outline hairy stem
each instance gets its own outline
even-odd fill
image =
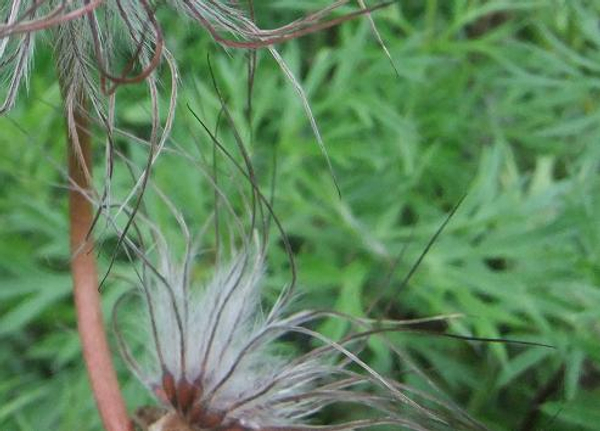
[[[70,243],[72,256],[71,265],[74,288],[74,296],[77,315],[78,329],[82,345],[83,354],[96,403],[106,431],[132,431],[133,427],[128,417],[124,401],[121,394],[105,332],[98,283],[95,255],[93,249],[93,240],[88,235],[93,223],[94,213],[91,205],[82,192],[91,188],[86,171],[91,173],[91,138],[83,112],[79,111],[74,114],[79,144],[79,149],[74,148],[74,139],[68,139],[69,174],[73,185],[69,197]]]

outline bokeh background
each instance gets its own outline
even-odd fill
[[[278,47],[308,93],[343,195],[340,199],[296,93],[267,52],[260,52],[252,101],[252,122],[247,122],[247,58],[244,53],[221,50],[204,32],[164,12],[165,35],[180,65],[182,83],[173,142],[212,152],[212,146],[187,106],[214,125],[221,110],[208,72],[207,53],[241,135],[247,140],[262,183],[269,184],[276,153],[275,210],[291,240],[298,266],[302,306],[322,306],[362,316],[374,299],[384,294],[385,306],[375,310],[374,316],[401,319],[460,313],[463,317],[421,329],[478,337],[522,340],[554,346],[549,348],[502,343],[469,342],[421,333],[392,335],[390,340],[409,353],[453,401],[494,430],[598,430],[600,424],[600,2],[579,0],[438,0],[416,1],[402,0],[373,14],[396,65],[398,76],[373,36],[365,18]],[[51,52],[39,50],[29,92],[10,115],[0,120],[0,430],[101,430],[82,362],[70,292],[65,179],[60,166],[64,158],[65,134]],[[166,160],[157,166],[153,178],[199,227],[206,216],[210,193],[197,187],[198,173]],[[285,22],[328,2],[279,0],[256,5],[259,22],[265,27]],[[138,103],[141,91],[129,87],[120,96],[119,123],[145,134],[149,127],[147,104]],[[365,354],[379,371],[411,383],[395,356],[375,342]],[[281,244],[273,241],[267,285],[272,292],[288,278]],[[133,408],[149,401],[117,358],[128,402]],[[407,284],[402,282],[452,208],[466,197]],[[107,317],[122,290],[113,276],[103,292]],[[116,239],[104,231],[100,249],[104,268]],[[332,337],[344,330],[331,321],[319,329]],[[122,143],[142,163],[145,152]],[[114,271],[127,272],[127,261],[121,258]],[[104,149],[97,145],[99,163]]]

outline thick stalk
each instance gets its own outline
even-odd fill
[[[70,243],[72,256],[71,265],[74,289],[74,296],[77,315],[78,329],[82,345],[84,359],[99,413],[107,431],[132,431],[133,427],[128,417],[124,401],[121,394],[105,331],[98,284],[98,279],[92,238],[88,235],[92,225],[94,214],[91,204],[81,192],[81,190],[90,190],[91,186],[88,182],[82,163],[87,167],[87,171],[91,173],[91,139],[86,118],[80,112],[75,114],[75,119],[80,149],[79,157],[74,149],[72,139],[68,140],[69,175],[74,186],[69,195]]]

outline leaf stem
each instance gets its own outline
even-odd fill
[[[121,394],[105,331],[99,289],[93,240],[89,234],[94,218],[93,208],[82,191],[90,190],[91,186],[85,172],[91,172],[91,138],[88,128],[88,122],[81,107],[77,109],[74,116],[78,138],[79,149],[74,148],[74,141],[71,136],[68,140],[68,157],[69,173],[73,186],[69,193],[70,244],[72,254],[71,267],[79,335],[82,343],[83,356],[100,416],[107,431],[132,431],[133,427],[129,419],[123,398]]]

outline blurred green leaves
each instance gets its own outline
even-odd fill
[[[385,317],[401,319],[460,313],[465,316],[433,329],[469,336],[515,339],[553,345],[554,349],[450,340],[422,334],[396,334],[388,339],[411,355],[453,399],[495,430],[518,430],[542,391],[558,372],[560,384],[541,402],[538,428],[596,430],[600,400],[600,137],[600,34],[597,2],[556,0],[524,1],[402,1],[374,15],[401,75],[396,76],[363,19],[279,47],[283,56],[305,86],[344,195],[339,200],[299,99],[269,56],[260,52],[250,125],[246,120],[246,62],[243,54],[211,54],[218,80],[241,135],[248,141],[261,183],[269,183],[273,151],[278,155],[274,208],[295,244],[303,306],[332,309],[361,316],[381,294],[390,312]],[[98,430],[91,397],[81,364],[70,303],[64,193],[56,184],[65,184],[59,170],[64,135],[56,91],[48,76],[34,75],[31,100],[0,121],[0,338],[0,429],[81,429]],[[209,80],[204,51],[215,48],[205,39],[189,36],[184,27],[173,23],[174,53],[179,58],[184,82],[173,141],[207,156],[213,148],[185,107],[187,103],[213,127],[221,109]],[[212,195],[197,188],[202,176],[171,157],[160,161],[153,177],[186,214],[202,224],[208,215]],[[399,284],[452,207],[466,192],[466,199],[407,286]],[[376,368],[397,373],[398,379],[412,380],[381,342],[370,344],[365,353]],[[282,0],[271,3],[277,14],[257,8],[264,25],[323,3]],[[272,244],[268,287],[275,290],[288,280],[281,246]],[[144,111],[130,98],[119,107],[126,121],[144,126]],[[332,320],[320,328],[330,336],[338,335],[345,329]],[[136,390],[128,390],[130,404],[140,405]],[[232,137],[224,126],[219,133],[225,143]],[[107,309],[119,292],[115,289],[107,296]],[[130,148],[133,157],[143,161],[144,153]],[[116,188],[128,173],[116,172]]]

